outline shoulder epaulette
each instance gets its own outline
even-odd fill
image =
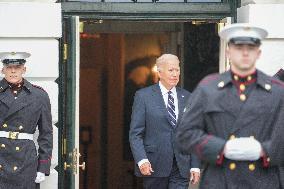
[[[212,81],[216,80],[219,76],[219,74],[217,73],[213,73],[215,74],[211,74],[202,79],[199,84],[203,85],[207,84],[211,81]]]
[[[284,82],[281,81],[277,79],[271,79],[271,82],[280,86],[284,88]]]
[[[37,85],[32,84],[33,87],[43,90],[45,92],[46,92],[43,88]]]

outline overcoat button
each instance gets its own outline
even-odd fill
[[[250,166],[248,167],[250,171],[254,171],[255,169],[255,165],[252,163],[248,165]]]
[[[243,101],[247,100],[246,99],[246,98],[245,94],[241,94],[240,96],[240,100]]]
[[[236,164],[234,163],[230,163],[229,166],[230,171],[231,170],[235,170],[236,168]]]
[[[239,87],[241,91],[244,91],[246,87],[245,86],[244,84],[240,84],[240,86]]]
[[[249,82],[252,78],[252,76],[248,76],[247,79]]]
[[[268,92],[271,88],[271,85],[269,84],[265,84],[265,88]]]

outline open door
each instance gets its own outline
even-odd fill
[[[219,64],[219,73],[221,73],[226,71],[230,68],[229,61],[226,57],[225,53],[227,46],[227,42],[222,39],[220,39],[220,43]],[[231,24],[232,23],[232,19],[231,17],[227,17],[223,19],[218,23],[218,32],[227,25]]]
[[[79,165],[79,160],[80,156],[79,151],[79,89],[80,53],[79,23],[79,16],[73,16],[66,19],[65,22],[64,51],[63,55],[65,60],[64,65],[62,70],[64,77],[64,82],[63,86],[65,91],[63,99],[63,110],[65,114],[63,117],[63,137],[61,141],[63,145],[62,150],[62,160],[64,172],[63,171],[64,178],[63,187],[61,188],[68,189],[79,189],[79,168],[85,169],[85,164]]]

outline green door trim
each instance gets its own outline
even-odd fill
[[[61,2],[62,8],[63,16],[68,17],[72,15],[76,15],[80,16],[80,19],[99,19],[122,20],[130,20],[137,21],[142,20],[146,21],[157,20],[166,20],[168,21],[173,20],[177,21],[178,20],[184,21],[189,20],[218,20],[222,19],[226,17],[233,17],[239,4],[240,0],[234,1],[235,0],[230,0],[225,2],[219,3],[103,3],[81,2]]]
[[[78,88],[77,84],[78,76],[76,71],[78,70],[77,59],[78,54],[76,53],[77,51],[78,44],[76,44],[78,39],[78,21],[80,20],[73,16],[72,16],[67,19],[64,19],[62,24],[63,26],[63,36],[60,42],[60,52],[59,77],[59,107],[60,115],[59,119],[60,127],[58,138],[59,146],[59,162],[58,171],[59,175],[58,188],[61,189],[75,189],[78,181],[77,181],[74,173],[78,173],[79,169],[78,168],[79,155],[76,153],[79,149],[78,148],[77,135],[79,134],[76,126],[78,118],[77,115],[77,92]],[[66,170],[64,170],[65,164],[66,162]]]

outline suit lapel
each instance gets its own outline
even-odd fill
[[[157,109],[161,110],[165,117],[169,123],[169,125],[170,125],[172,129],[173,127],[171,125],[171,120],[170,122],[169,114],[167,110],[167,108],[164,101],[161,90],[159,86],[159,84],[157,84],[153,86],[153,91],[154,101],[157,105],[159,108]]]
[[[18,99],[14,99],[14,98],[13,96],[13,100],[9,109],[6,115],[6,117],[8,117],[13,114],[17,112],[23,108],[24,107],[28,105],[29,103],[26,97],[28,96],[26,95],[28,95],[26,91],[22,90],[19,94],[20,95],[16,98]]]
[[[176,87],[177,94],[178,104],[178,116],[177,123],[178,123],[183,114],[183,112],[185,105],[186,101],[185,103],[185,97],[182,93],[182,90],[181,89]]]
[[[152,94],[154,98],[154,102],[156,103],[160,110],[162,110],[165,115],[167,115],[168,112],[167,111],[165,103],[161,92],[160,88],[158,84],[155,84],[153,87],[153,92]]]
[[[0,101],[4,103],[7,107],[11,107],[12,104],[14,100],[14,97],[10,90],[11,89],[7,89],[1,94],[0,99]]]
[[[232,85],[227,87],[229,88],[224,89],[224,93],[220,95],[220,98],[215,102],[219,102],[220,106],[225,112],[231,115],[236,118],[239,116],[241,108],[242,108],[242,103],[235,103],[235,100],[233,99],[239,99],[237,90],[236,90],[232,84],[230,84]]]

